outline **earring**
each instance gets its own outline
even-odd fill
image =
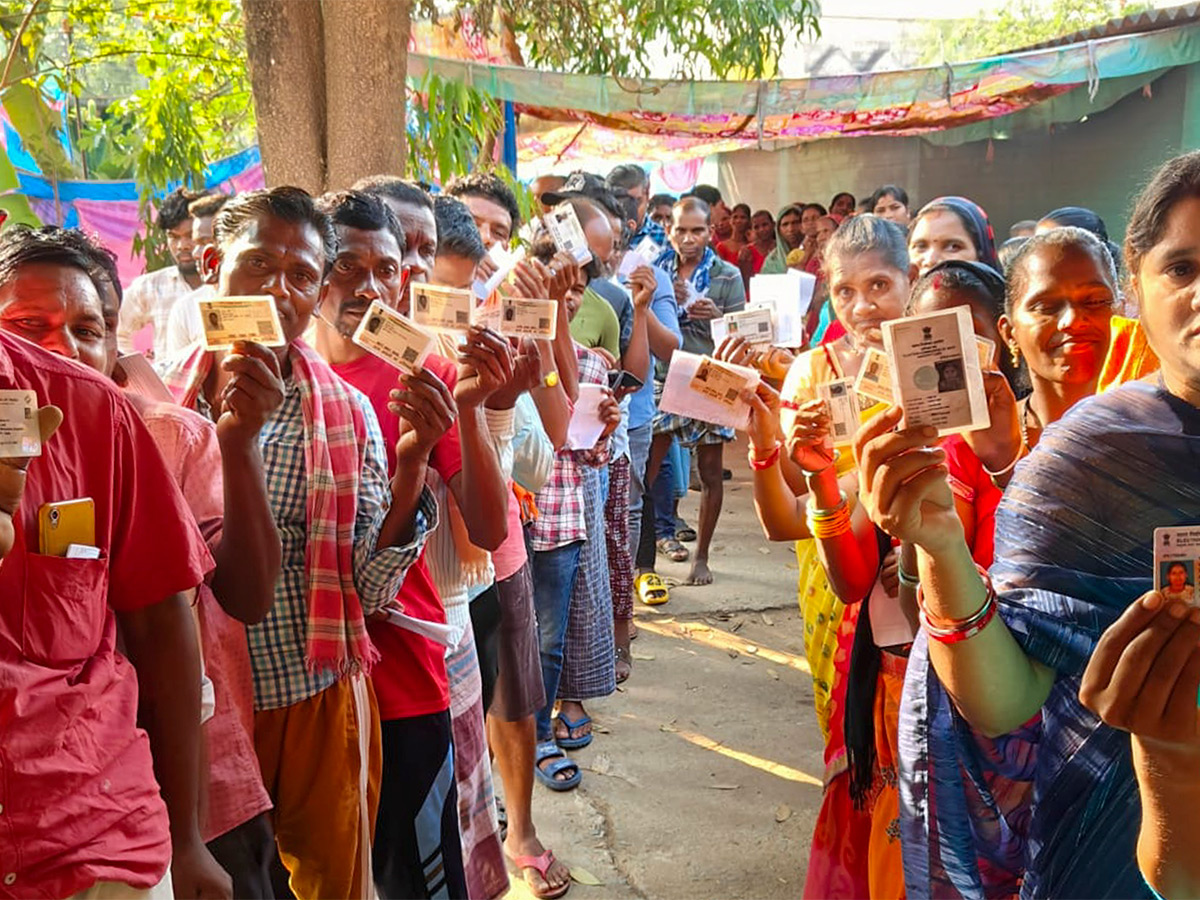
[[[1010,353],[1013,367],[1017,369],[1020,365],[1020,352],[1018,347],[1015,343],[1010,346]]]

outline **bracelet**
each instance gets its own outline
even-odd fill
[[[793,401],[785,398],[780,399],[780,408],[795,411],[799,410],[800,406]]]
[[[905,571],[902,564],[898,564],[898,576],[900,584],[915,589],[919,589],[921,582],[918,577],[911,575]]]
[[[848,498],[844,491],[839,491],[839,502],[833,507],[826,508],[808,507],[806,514],[809,519],[818,520],[832,519],[841,515],[844,511],[848,511]]]
[[[768,454],[764,457],[758,458],[755,453],[755,448],[752,446],[748,454],[748,461],[751,468],[756,471],[760,471],[768,469],[774,466],[779,459],[783,443],[777,440],[774,446]]]
[[[835,467],[841,458],[841,452],[838,448],[833,450],[833,457],[830,464],[818,470],[809,470],[801,468],[801,473],[807,478],[813,477],[821,474],[831,467]]]
[[[984,577],[987,593],[984,602],[976,612],[964,619],[944,619],[931,616],[925,606],[923,588],[917,587],[917,602],[920,621],[930,638],[945,644],[952,644],[967,640],[980,633],[994,618],[998,608],[996,594],[990,579],[985,573]]]
[[[997,471],[991,471],[985,466],[981,466],[986,474],[993,479],[1009,473],[1015,468],[1019,461],[1025,457],[1028,453],[1028,446],[1023,442],[1012,462],[1003,468]]]
[[[814,538],[819,540],[835,538],[852,531],[851,515],[848,506],[840,506],[838,511],[826,517],[818,518],[810,514],[807,518],[808,527]]]

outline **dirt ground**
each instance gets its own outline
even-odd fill
[[[725,486],[724,507],[710,558],[716,583],[705,587],[672,587],[670,602],[654,609],[637,604],[633,675],[614,696],[588,705],[597,735],[591,746],[571,754],[583,766],[583,783],[575,791],[559,795],[535,784],[534,811],[542,840],[581,877],[594,876],[600,885],[572,884],[570,898],[796,898],[802,891],[811,833],[821,798],[822,742],[813,711],[811,678],[804,655],[795,588],[796,564],[792,545],[768,543],[754,514],[751,481],[742,443],[727,447],[726,465],[735,475]],[[660,559],[659,572],[667,579],[685,579],[689,566]],[[681,505],[683,518],[695,526],[699,494],[691,492]],[[510,898],[533,896],[515,878]]]

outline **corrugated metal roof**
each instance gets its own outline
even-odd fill
[[[1200,19],[1200,1],[1178,6],[1150,10],[1124,17],[1114,18],[1105,23],[1033,45],[1017,48],[1008,52],[1019,52],[1044,49],[1102,38],[1129,35],[1183,25]]]

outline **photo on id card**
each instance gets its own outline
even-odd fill
[[[969,308],[964,307],[889,321],[883,324],[884,345],[889,357],[896,402],[903,407],[905,428],[930,424],[937,428],[940,436],[986,428],[990,422],[981,368]]]
[[[1196,588],[1200,580],[1200,526],[1176,526],[1157,528],[1154,533],[1154,587],[1169,600],[1180,600],[1196,606],[1199,599]]]
[[[367,310],[352,338],[354,343],[403,371],[412,371],[422,364],[436,346],[437,338],[376,299]]]

